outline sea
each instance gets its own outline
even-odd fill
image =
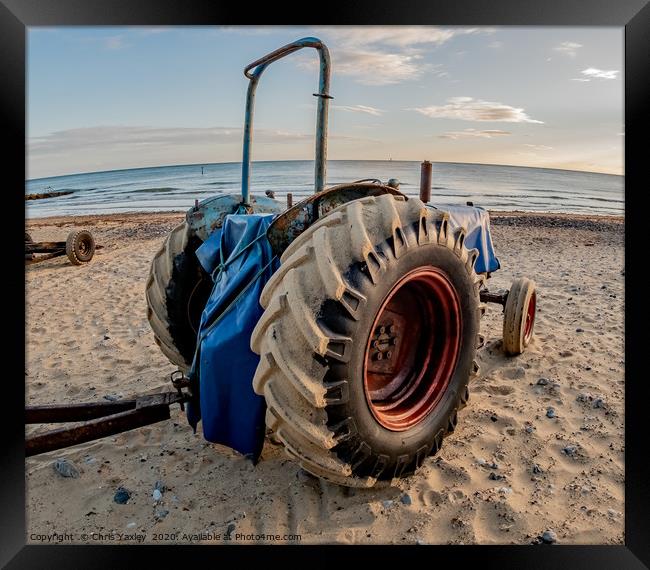
[[[197,201],[222,193],[239,193],[241,189],[241,162],[151,167],[77,174],[26,180],[26,194],[63,191],[73,191],[68,196],[26,201],[26,216],[31,219],[51,216],[135,212],[185,211]],[[434,162],[431,202],[435,206],[460,205],[469,202],[490,210],[624,215],[624,176],[553,169],[478,164]],[[313,193],[314,161],[269,161],[252,163],[251,193],[262,196],[267,191],[273,191],[277,199],[285,201],[287,193],[292,192],[294,203]],[[369,178],[379,179],[385,183],[392,178],[400,180],[400,190],[411,197],[419,195],[420,163],[416,161],[334,161],[328,161],[327,186]]]

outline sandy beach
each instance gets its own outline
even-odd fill
[[[489,305],[480,327],[487,344],[479,352],[480,376],[470,384],[469,405],[459,413],[458,428],[416,475],[384,489],[352,490],[321,481],[303,472],[277,445],[267,441],[260,462],[255,466],[229,449],[206,442],[199,431],[195,435],[177,405],[172,408],[172,420],[26,460],[27,542],[42,543],[46,535],[71,533],[65,543],[180,543],[263,542],[380,544],[531,544],[551,530],[560,544],[622,544],[624,540],[624,222],[620,217],[510,213],[492,214],[493,241],[502,267],[488,282],[490,290],[507,288],[518,275],[533,278],[538,286],[538,311],[534,340],[523,355],[509,359],[501,350],[502,313],[499,305]],[[157,348],[147,319],[144,292],[151,259],[169,231],[183,218],[181,212],[47,218],[27,221],[27,230],[35,241],[63,240],[72,229],[88,228],[103,247],[87,265],[71,266],[65,256],[26,267],[26,404],[72,403],[123,397],[170,389],[169,376],[175,369]],[[80,477],[64,478],[52,466],[61,457],[75,464]],[[117,504],[113,497],[120,486],[132,492],[127,504]],[[157,484],[162,498],[152,497]]]

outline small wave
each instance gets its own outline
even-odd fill
[[[179,191],[181,188],[169,187],[155,187],[153,188],[131,189],[127,191],[130,193],[157,193],[170,192]]]

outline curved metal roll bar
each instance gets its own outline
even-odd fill
[[[305,37],[284,46],[249,64],[244,70],[245,76],[250,80],[247,93],[245,116],[242,165],[242,203],[248,206],[250,197],[250,185],[252,129],[255,93],[259,79],[266,68],[273,62],[305,47],[315,48],[319,52],[320,60],[319,92],[313,95],[318,97],[315,160],[315,182],[314,189],[316,193],[324,189],[326,177],[328,107],[329,99],[334,98],[329,95],[330,67],[330,61],[329,50],[320,39],[313,37]]]

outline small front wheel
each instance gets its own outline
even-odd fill
[[[69,234],[66,241],[66,254],[70,262],[74,265],[80,265],[83,263],[89,262],[93,257],[95,249],[95,242],[91,233],[86,230],[81,230],[79,231],[74,231]]]
[[[523,277],[514,281],[508,295],[504,311],[503,334],[503,341],[504,351],[509,355],[517,355],[523,353],[532,338],[534,327],[536,311],[536,286],[533,280]]]

